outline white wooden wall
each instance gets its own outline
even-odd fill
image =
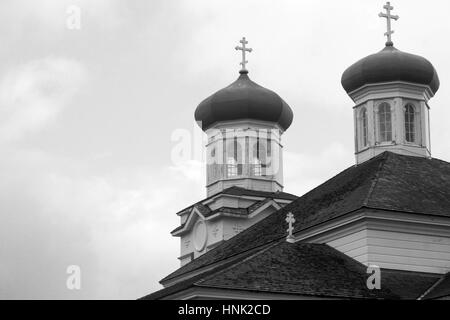
[[[383,268],[402,270],[438,273],[444,274],[450,271],[450,237],[436,236],[403,232],[385,231],[373,229],[366,229],[361,231],[341,237],[341,238],[327,242],[327,244],[342,252],[358,261],[367,265],[373,264]]]

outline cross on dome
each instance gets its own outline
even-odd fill
[[[395,9],[394,8],[394,7],[390,5],[390,2],[387,2],[382,8],[386,9],[386,13],[379,13],[379,17],[386,18],[387,20],[387,32],[384,34],[388,37],[387,38],[386,46],[393,46],[393,42],[392,41],[391,36],[394,32],[395,31],[391,29],[391,19],[396,20],[400,19],[398,15],[391,15],[391,10]]]
[[[246,68],[246,64],[249,62],[246,59],[246,52],[252,52],[253,49],[251,48],[247,48],[246,45],[248,42],[244,36],[239,42],[243,45],[241,46],[237,46],[236,45],[235,50],[241,50],[242,52],[242,62],[239,64],[242,65],[242,68],[240,72],[247,72]]]

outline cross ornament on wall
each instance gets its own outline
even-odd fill
[[[212,233],[214,237],[217,237],[218,232],[220,231],[218,226],[217,224],[215,225],[214,226],[212,230]]]
[[[234,224],[232,228],[234,229],[232,230],[236,233],[234,234],[237,234],[243,231],[243,227],[239,224]]]
[[[289,212],[286,217],[285,221],[287,222],[289,226],[287,230],[288,234],[287,238],[287,242],[292,243],[296,242],[295,241],[295,239],[293,235],[293,231],[294,229],[293,224],[296,221],[293,214],[290,212]]]
[[[394,8],[394,7],[390,5],[390,2],[387,2],[382,8],[386,9],[386,13],[379,13],[379,17],[386,18],[387,20],[387,32],[384,34],[387,36],[387,40],[386,45],[388,46],[392,46],[393,44],[391,36],[394,32],[395,31],[391,29],[391,19],[396,20],[400,19],[398,15],[391,15],[391,10],[395,9]]]

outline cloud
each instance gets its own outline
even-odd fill
[[[0,18],[6,22],[5,27],[16,32],[19,31],[25,34],[30,32],[30,28],[36,32],[32,33],[45,39],[52,35],[52,37],[62,35],[67,31],[66,23],[71,14],[67,9],[71,6],[75,6],[79,8],[81,13],[81,25],[82,29],[86,28],[92,30],[93,28],[108,29],[108,30],[119,27],[123,22],[123,13],[128,8],[119,1],[113,0],[41,0],[37,1],[21,0],[7,0],[0,3]]]
[[[170,231],[179,224],[176,212],[200,198],[203,185],[183,177],[179,169],[143,167],[118,170],[102,176],[90,175],[85,172],[85,164],[48,154],[38,150],[25,150],[10,147],[6,150],[8,157],[0,158],[0,231],[2,238],[0,245],[0,299],[23,298],[27,299],[44,298],[70,299],[85,298],[118,298],[133,299],[159,289],[158,281],[170,271],[178,268],[179,241],[170,237]],[[82,273],[81,291],[71,291],[66,288],[66,268],[70,265],[79,265]]]
[[[74,60],[57,57],[50,57],[42,59],[35,60],[16,67],[7,72],[0,82],[0,141],[6,141],[17,140],[26,134],[35,132],[54,121],[60,112],[66,107],[68,102],[84,82],[86,78],[86,71],[82,64]]]
[[[247,37],[254,52],[248,57],[252,79],[278,93],[293,107],[295,114],[294,124],[286,134],[286,150],[297,148],[300,152],[285,152],[284,166],[285,190],[300,195],[310,190],[354,163],[352,144],[353,140],[352,103],[340,86],[340,77],[345,67],[382,47],[384,24],[375,17],[381,8],[377,3],[361,5],[360,1],[348,1],[347,5],[306,1],[285,1],[282,6],[273,6],[273,1],[182,1],[175,3],[167,1],[67,0],[0,0],[0,33],[2,41],[0,81],[0,298],[135,298],[158,289],[158,281],[178,266],[179,241],[168,234],[179,222],[175,212],[205,197],[205,169],[200,156],[190,155],[192,159],[179,163],[170,162],[170,139],[166,133],[178,126],[190,126],[195,105],[216,90],[224,87],[237,77],[240,55],[233,49],[242,35]],[[446,47],[423,34],[430,29],[413,27],[422,5],[417,1],[404,0],[402,22],[396,25],[398,43],[405,50],[422,54],[433,62],[439,71],[447,68]],[[443,107],[449,99],[443,88],[432,101],[433,152],[448,159],[448,109]],[[82,271],[82,291],[69,291],[65,286],[67,265],[79,264]],[[66,28],[67,8],[70,4],[81,8],[81,30],[71,31]],[[84,107],[63,120],[64,112],[75,106],[74,100]],[[204,151],[204,143],[194,140],[190,152]],[[39,144],[30,138],[49,128],[54,135],[39,135]],[[93,88],[82,98],[77,92],[86,88],[87,81]],[[449,24],[437,23],[430,27],[447,31]],[[351,39],[335,36],[352,30]],[[426,45],[417,46],[418,39],[428,39]],[[444,15],[446,3],[440,5],[439,14]],[[443,84],[447,82],[445,72],[440,75]],[[63,53],[64,57],[42,57]],[[246,12],[245,18],[238,17],[241,12]],[[353,19],[341,19],[350,14]]]
[[[302,153],[288,152],[284,152],[284,167],[285,191],[300,196],[316,187],[330,178],[331,178],[345,169],[354,164],[354,158],[352,152],[346,148],[342,143],[331,143],[315,153],[310,151]]]
[[[170,166],[168,169],[182,179],[186,179],[187,181],[191,181],[200,184],[206,181],[205,169],[206,163],[202,161],[194,160],[189,160],[181,163],[175,166]]]

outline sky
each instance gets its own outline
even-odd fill
[[[225,1],[219,0],[132,0],[1,0],[0,5],[0,211],[0,299],[135,299],[161,288],[158,281],[178,267],[179,240],[169,234],[180,223],[175,213],[206,196],[202,132],[193,120],[194,109],[203,99],[234,81],[238,77],[240,54],[233,49],[244,35],[253,51],[248,55],[249,76],[255,82],[278,93],[294,110],[294,123],[284,135],[284,191],[301,195],[355,163],[354,152],[352,101],[341,87],[340,80],[343,71],[355,61],[384,48],[386,21],[378,17],[384,1],[344,0],[340,1],[258,0]],[[431,101],[431,139],[433,156],[450,162],[450,108],[450,46],[447,42],[450,35],[450,2],[443,0],[420,1],[415,0],[391,0],[400,19],[393,23],[393,42],[398,49],[426,57],[437,69],[441,82],[440,90]],[[67,287],[68,266],[78,266],[81,273],[79,290],[72,290]],[[189,150],[182,159],[174,159],[174,150],[181,137],[190,142]]]

